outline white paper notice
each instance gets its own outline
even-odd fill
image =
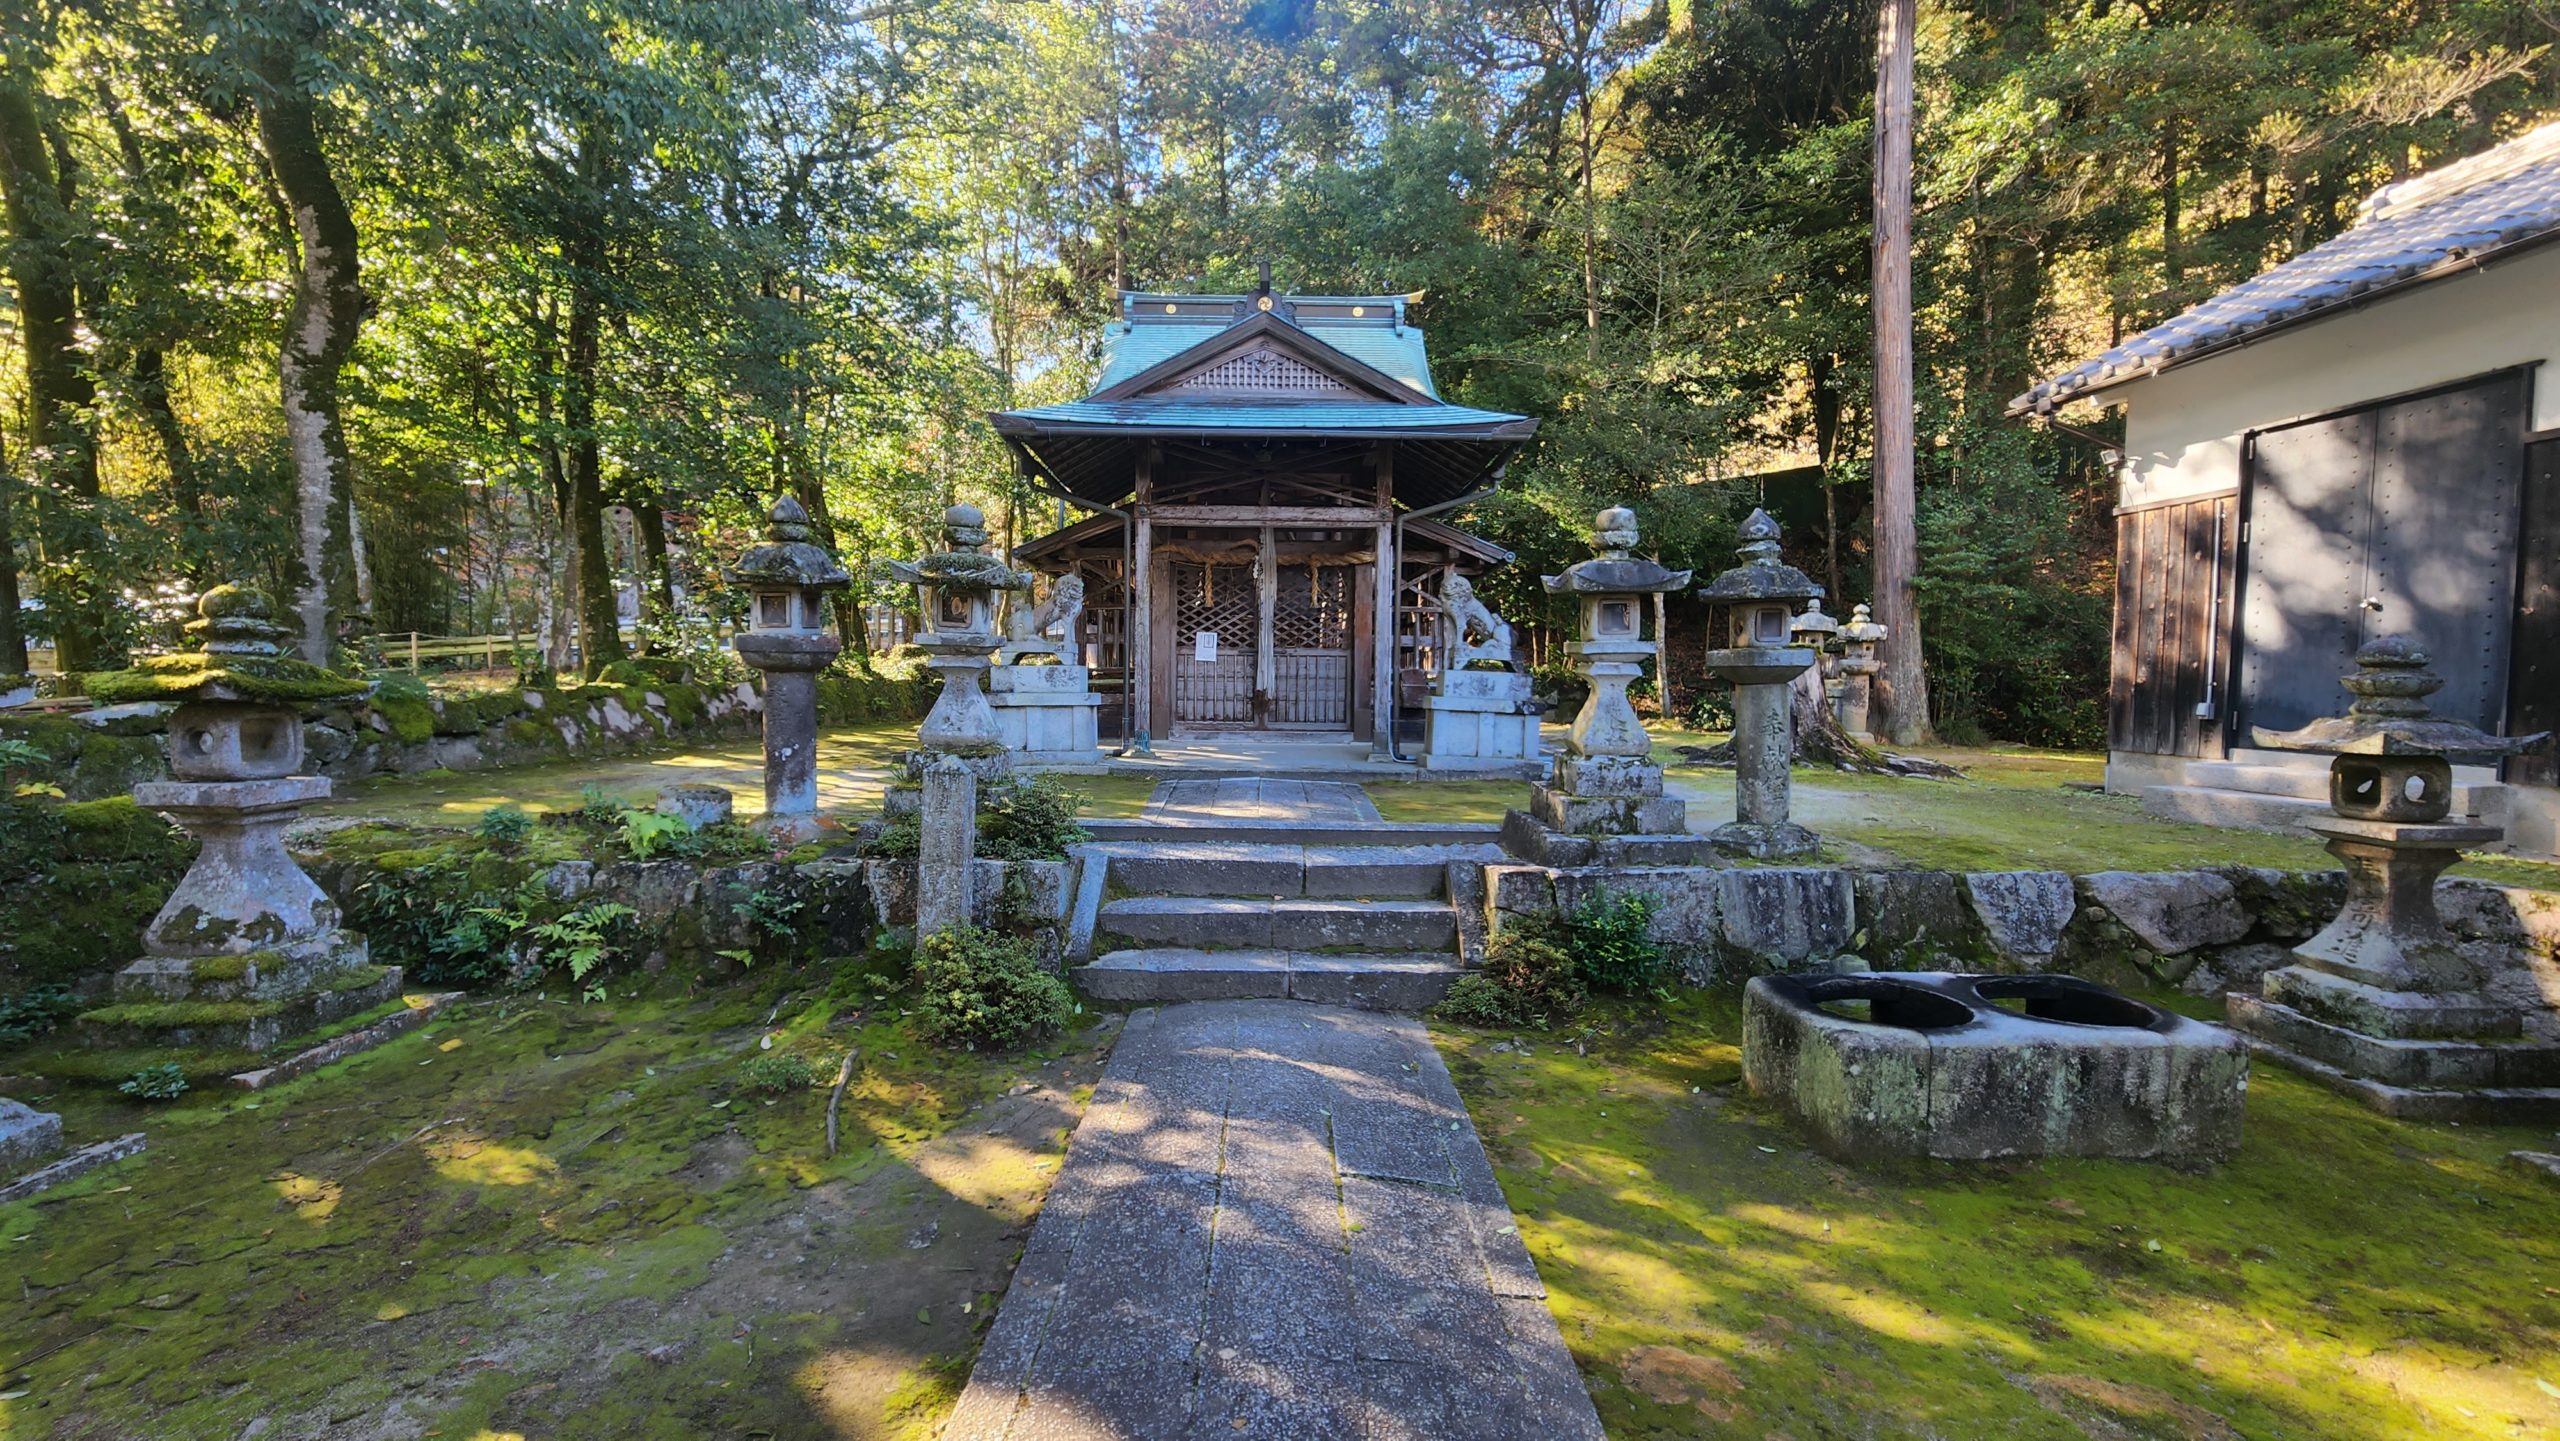
[[[1219,635],[1214,631],[1203,630],[1195,633],[1195,660],[1204,663],[1213,663],[1218,659]]]

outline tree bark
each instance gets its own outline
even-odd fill
[[[74,231],[64,177],[47,140],[31,77],[19,69],[0,70],[0,190],[4,190],[10,236],[9,269],[17,294],[25,370],[29,477],[36,485],[36,537],[45,564],[47,612],[55,627],[57,666],[63,673],[96,669],[104,657],[105,628],[99,587],[82,562],[100,542],[94,508],[99,482],[95,435],[89,420],[96,395],[91,359],[80,341],[77,272],[71,252]]]
[[[300,260],[279,358],[280,395],[296,483],[298,542],[294,563],[293,608],[301,624],[300,655],[311,664],[329,665],[338,640],[358,634],[363,625],[349,522],[354,482],[338,383],[372,303],[359,282],[359,233],[319,137],[317,103],[303,83],[298,64],[318,38],[316,19],[299,5],[285,5],[290,28],[261,47],[255,61],[258,83],[253,96],[261,146],[293,217]]]
[[[12,514],[17,478],[0,456],[0,676],[25,675],[29,669],[27,650],[19,619],[22,599],[15,557]]]
[[[603,290],[611,259],[603,229],[611,164],[602,139],[591,129],[581,139],[578,156],[581,187],[589,203],[587,213],[573,219],[563,252],[572,274],[564,372],[569,481],[582,631],[581,672],[590,679],[628,654],[620,634],[618,604],[604,526],[605,503],[596,408],[606,301]]]
[[[1917,567],[1911,287],[1911,211],[1914,0],[1880,0],[1874,138],[1874,221],[1871,263],[1875,337],[1874,576],[1876,617],[1890,632],[1878,650],[1884,667],[1876,679],[1876,697],[1884,712],[1884,733],[1898,744],[1919,744],[1930,736],[1928,699],[1914,584]]]

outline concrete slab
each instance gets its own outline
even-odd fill
[[[1245,1000],[1139,1012],[1122,1035],[953,1419],[945,1441],[1238,1436],[1307,1441],[1598,1441],[1603,1432],[1548,1310],[1511,1275],[1500,1279],[1477,1240],[1486,1230],[1517,1237],[1497,1191],[1487,1200],[1491,1171],[1435,1052],[1417,1022],[1331,1008]],[[1215,1156],[1214,1170],[1140,1169],[1127,1158],[1136,1154]]]

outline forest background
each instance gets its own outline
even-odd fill
[[[919,550],[952,499],[980,502],[1008,541],[1054,527],[1054,504],[1021,487],[982,413],[1084,393],[1116,289],[1248,289],[1262,260],[1288,291],[1411,293],[1451,400],[1542,417],[1542,436],[1465,523],[1521,556],[1482,589],[1509,616],[1553,624],[1533,577],[1583,555],[1594,510],[1632,502],[1666,564],[1721,569],[1741,514],[1765,503],[1842,614],[1868,591],[1870,137],[1877,15],[1858,0],[506,0],[20,0],[0,39],[0,187],[6,190],[9,366],[0,394],[0,674],[47,644],[76,672],[165,640],[197,587],[240,578],[293,598],[329,648],[356,631],[523,635],[552,666],[617,658],[616,595],[641,592],[641,646],[679,646],[734,603],[716,577],[781,490],[806,502],[875,602],[898,602],[877,562]],[[2065,416],[2082,435],[2000,418],[2028,383],[2340,231],[2370,188],[2560,114],[2560,4],[2537,0],[1921,0],[1915,238],[1920,604],[1938,730],[2058,746],[2100,743],[2114,540],[2101,415]],[[1696,626],[1675,609],[1672,689],[1693,689]]]

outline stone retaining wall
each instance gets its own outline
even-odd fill
[[[2261,974],[2286,963],[2287,948],[2319,931],[2344,903],[2344,874],[2237,867],[2154,873],[1855,871],[1823,867],[1548,867],[1520,864],[1486,865],[1486,922],[1496,936],[1508,919],[1569,915],[1602,890],[1641,892],[1654,902],[1651,935],[1695,982],[1816,966],[1850,955],[1877,969],[1977,969],[2078,974],[2115,985],[2174,987],[2199,996],[2253,988]],[[2451,931],[2493,966],[2495,989],[2518,1001],[2560,1007],[2560,893],[2452,878],[2439,885],[2439,903]]]
[[[719,687],[654,681],[648,684],[510,688],[481,696],[447,699],[393,694],[323,708],[303,722],[307,753],[314,770],[337,779],[441,769],[471,770],[615,753],[684,738],[755,734],[760,722],[762,698],[751,682]],[[129,793],[136,782],[166,778],[166,705],[148,703],[106,707],[64,715],[0,716],[0,737],[29,741],[48,756],[43,776],[77,801]]]

